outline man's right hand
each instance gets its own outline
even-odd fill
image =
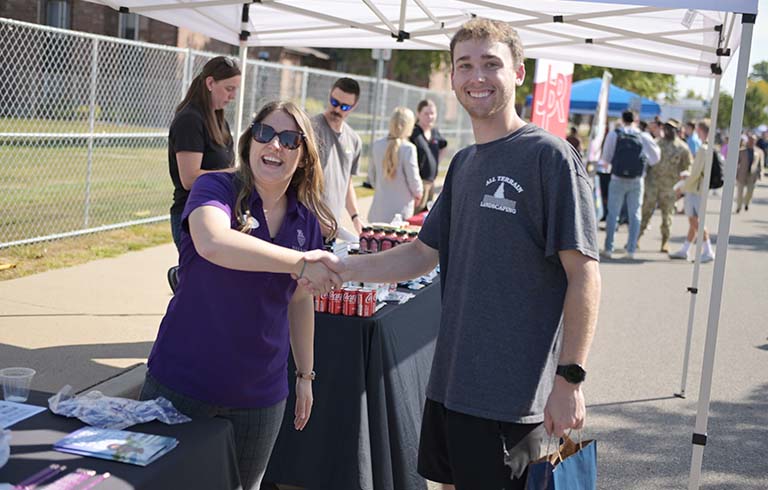
[[[316,295],[326,293],[332,289],[341,287],[343,281],[339,273],[343,270],[340,259],[333,254],[320,250],[312,250],[304,254],[303,259],[304,262],[301,277],[295,276],[299,285],[306,288]]]

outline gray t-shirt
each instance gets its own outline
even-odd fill
[[[529,123],[512,134],[489,143],[465,148],[453,158],[442,192],[428,216],[419,236],[422,242],[439,251],[443,293],[441,326],[426,396],[452,410],[483,418],[516,423],[537,423],[543,421],[543,410],[553,384],[562,334],[561,323],[567,280],[557,252],[564,250],[576,250],[597,260],[598,252],[592,185],[579,156],[568,143]]]
[[[360,137],[356,133],[346,122],[343,123],[341,133],[334,131],[328,124],[322,113],[312,118],[312,123],[317,139],[318,150],[324,176],[324,190],[323,197],[337,221],[341,221],[342,213],[345,208],[346,196],[351,175],[356,175],[362,148]]]

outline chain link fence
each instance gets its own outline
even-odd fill
[[[0,163],[0,248],[168,219],[173,189],[168,172],[167,135],[176,105],[180,102],[192,78],[214,54],[70,31],[0,18]],[[360,82],[362,92],[360,102],[348,121],[364,141],[363,173],[367,168],[367,157],[371,141],[387,134],[389,115],[397,105],[415,108],[419,100],[430,97],[438,105],[438,127],[448,140],[451,153],[473,141],[469,120],[451,92],[438,92],[385,80],[377,85],[375,78],[347,74]],[[331,85],[342,73],[250,60],[244,70],[247,79],[244,94],[243,127],[263,103],[279,98],[296,101],[311,115],[324,111]],[[227,107],[227,120],[234,122],[236,109],[233,103]]]

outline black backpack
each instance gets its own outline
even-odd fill
[[[709,189],[717,189],[722,187],[724,183],[723,174],[723,170],[724,164],[723,160],[721,156],[717,150],[713,150],[713,158],[709,185]]]
[[[611,173],[620,177],[629,178],[636,178],[642,176],[647,160],[643,152],[643,147],[641,137],[639,133],[629,133],[616,128],[616,142],[614,155],[612,159],[612,169]]]

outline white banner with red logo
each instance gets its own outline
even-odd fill
[[[574,63],[537,59],[534,81],[531,122],[553,134],[565,138],[567,131],[571,89]]]

